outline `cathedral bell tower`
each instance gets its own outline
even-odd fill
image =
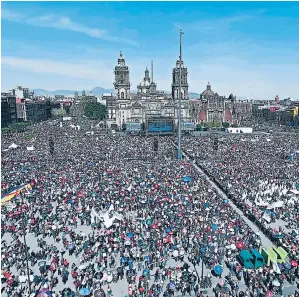
[[[125,60],[123,57],[122,52],[120,52],[120,56],[118,59],[118,64],[115,68],[114,72],[115,76],[115,80],[114,85],[116,98],[122,100],[129,100],[130,98],[130,86],[129,69],[127,65],[126,67]]]
[[[179,86],[180,82],[179,78],[180,70],[180,60],[177,60],[175,69],[174,67],[173,69],[172,76],[172,96],[174,100],[178,100],[179,98]],[[181,98],[184,99],[188,99],[188,79],[187,81],[188,75],[187,69],[188,68],[184,67],[184,63],[185,62],[181,61],[181,90],[182,94]]]

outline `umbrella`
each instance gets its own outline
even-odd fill
[[[218,227],[217,224],[212,224],[211,228],[213,229],[211,230],[215,230],[213,231],[217,230]]]
[[[146,261],[150,261],[150,255],[149,257],[148,255],[144,257],[145,262]]]
[[[223,270],[223,269],[220,265],[216,265],[215,264],[214,269],[215,274],[220,275],[222,274]]]
[[[149,270],[148,269],[144,269],[142,274],[144,275],[149,274]]]
[[[227,198],[226,200],[225,198],[223,201],[224,204],[227,204],[228,202]]]
[[[133,238],[134,234],[135,233],[130,232],[128,233],[127,234],[128,239],[129,238]]]
[[[191,177],[189,176],[185,176],[183,179],[184,182],[190,182],[191,181]]]
[[[290,263],[293,267],[297,267],[298,265],[297,261],[293,260],[291,260]]]
[[[79,294],[83,296],[88,296],[91,292],[91,290],[87,288],[82,288],[79,290]]]
[[[205,203],[204,206],[205,208],[209,208],[209,203]]]
[[[277,280],[275,280],[272,282],[273,286],[278,287],[280,286],[280,282]]]
[[[178,251],[176,250],[173,251],[173,256],[176,257],[178,257]]]
[[[239,249],[243,249],[244,247],[244,243],[239,241],[239,242],[236,243],[236,247]]]

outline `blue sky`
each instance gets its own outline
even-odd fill
[[[1,18],[2,32],[2,90],[7,90],[18,85],[31,88],[41,88],[49,90],[62,89],[90,89],[97,86],[113,88],[113,70],[121,49],[130,69],[132,89],[143,79],[145,67],[154,61],[154,79],[158,85],[158,89],[171,90],[171,72],[179,53],[179,29],[184,30],[183,45],[183,59],[188,69],[188,78],[191,92],[202,92],[210,81],[212,89],[222,95],[234,94],[259,99],[273,99],[277,93],[281,98],[290,97],[299,98],[299,3],[293,2],[1,2],[2,12]]]

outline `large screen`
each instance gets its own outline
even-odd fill
[[[148,123],[148,132],[173,132],[173,122],[169,120],[158,120],[153,121],[149,120]]]

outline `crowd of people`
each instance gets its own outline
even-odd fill
[[[227,199],[211,186],[205,175],[198,172],[190,160],[176,161],[172,137],[160,138],[158,153],[153,148],[153,138],[86,135],[84,128],[78,131],[65,124],[61,127],[45,122],[34,126],[27,132],[2,136],[2,194],[18,186],[30,184],[31,188],[20,191],[11,201],[1,204],[2,294],[6,296],[65,296],[121,296],[154,297],[183,296],[187,294],[195,296],[270,296],[295,293],[297,269],[282,267],[280,273],[267,266],[258,270],[245,270],[237,259],[240,249],[258,248],[268,243],[262,235],[253,231],[241,215],[237,213]],[[184,148],[205,167],[207,171],[227,187],[228,193],[243,201],[254,201],[252,193],[260,187],[254,183],[255,165],[262,159],[259,152],[254,153],[248,142],[239,142],[233,150],[248,149],[247,153],[238,153],[239,159],[232,154],[231,163],[219,159],[228,158],[221,153],[221,143],[217,153],[210,150],[209,139],[186,137],[183,141]],[[275,162],[269,172],[275,175],[270,180],[280,178],[284,187],[292,186],[298,176],[298,168],[294,165],[282,168]],[[294,217],[297,211],[294,206],[277,213],[281,218]],[[277,156],[275,149],[286,146],[287,140],[272,140],[271,152]],[[291,240],[294,245],[293,252],[297,255],[296,239],[285,233],[284,243]],[[55,153],[50,155],[48,143],[50,135],[54,139]],[[260,164],[259,180],[267,176],[265,164]],[[272,157],[268,147],[263,148],[260,144],[259,149],[263,151],[266,159]],[[254,154],[249,165],[244,161],[244,173],[241,169],[243,160],[250,154]],[[251,180],[248,176],[247,165],[252,166]],[[17,148],[7,149],[13,142]],[[253,205],[254,214],[260,211]],[[226,175],[221,170],[227,165]],[[246,188],[246,199],[241,198]],[[287,139],[294,145],[296,141]]]
[[[215,141],[215,136],[206,137],[199,140],[190,137],[183,140],[184,148],[188,150],[190,156],[198,162],[206,171],[224,190],[228,195],[234,199],[240,208],[271,237],[273,241],[289,250],[293,257],[298,261],[298,235],[299,213],[298,205],[299,183],[299,137],[293,134],[253,134],[249,135],[230,135],[226,137],[222,136]]]

